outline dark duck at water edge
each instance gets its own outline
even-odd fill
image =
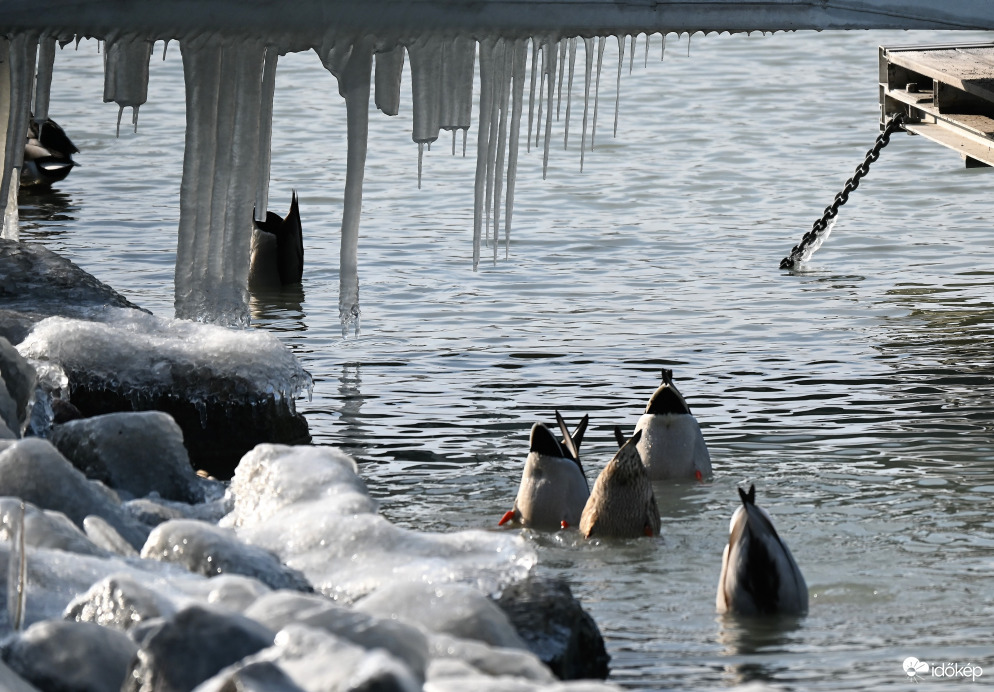
[[[46,187],[65,179],[76,164],[72,159],[72,155],[79,152],[77,148],[59,125],[50,119],[38,123],[29,118],[29,125],[25,144],[24,159],[20,175],[20,185],[25,187],[36,186]]]
[[[561,443],[543,423],[535,423],[532,428],[529,443],[529,452],[513,508],[504,515],[498,525],[503,525],[510,522],[523,527],[539,530],[553,531],[577,526],[589,494],[589,487],[579,459],[579,449],[589,421],[585,415],[571,435],[562,416],[556,410],[556,418],[563,437]]]
[[[716,606],[719,613],[745,616],[804,615],[808,609],[808,593],[805,580],[788,547],[778,534],[768,513],[755,503],[755,486],[751,484],[748,492],[738,489],[742,505],[737,508],[731,519],[729,541],[723,552],[721,573],[716,598]]]
[[[253,234],[249,280],[250,286],[265,287],[274,287],[301,284],[304,260],[302,229],[296,192],[293,190],[290,208],[286,218],[268,210],[265,221],[255,221],[255,230]]]

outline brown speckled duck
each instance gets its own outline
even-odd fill
[[[642,433],[638,430],[619,450],[598,476],[580,519],[580,531],[586,538],[630,538],[642,536],[658,536],[661,529],[661,521],[650,479],[637,449]]]

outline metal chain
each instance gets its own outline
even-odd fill
[[[812,229],[805,234],[799,244],[793,247],[789,256],[782,259],[780,263],[780,269],[794,269],[809,247],[825,234],[830,222],[836,217],[839,207],[848,202],[849,194],[857,188],[861,178],[869,172],[870,164],[877,160],[883,147],[888,144],[892,133],[903,126],[904,118],[903,113],[897,113],[890,118],[881,134],[877,138],[874,145],[867,153],[863,162],[857,166],[853,175],[845,184],[843,190],[836,195],[832,204],[826,207],[823,216],[814,222]]]

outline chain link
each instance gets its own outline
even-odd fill
[[[904,117],[902,113],[897,113],[888,121],[883,131],[877,138],[873,147],[868,151],[864,160],[857,166],[853,175],[845,184],[843,190],[836,195],[832,204],[826,208],[822,217],[815,221],[811,230],[806,233],[799,244],[793,247],[789,256],[781,260],[780,269],[791,269],[795,268],[809,248],[819,240],[826,232],[830,223],[837,215],[839,207],[846,203],[851,192],[858,188],[860,179],[868,174],[870,165],[878,159],[882,148],[889,143],[891,134],[903,126]]]

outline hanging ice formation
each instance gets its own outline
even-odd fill
[[[105,42],[104,55],[104,85],[103,102],[116,102],[119,107],[117,122],[117,135],[120,136],[120,125],[124,108],[129,105],[132,109],[132,123],[136,134],[139,108],[147,101],[150,62],[153,42],[136,35],[108,37]]]
[[[452,154],[456,152],[456,131],[463,132],[463,155],[473,113],[473,91],[479,53],[480,85],[473,232],[473,267],[478,266],[482,241],[492,242],[496,262],[502,222],[505,257],[508,251],[525,93],[529,94],[526,146],[542,144],[542,176],[547,174],[554,117],[559,120],[564,86],[566,93],[564,144],[568,144],[577,49],[583,50],[583,115],[580,142],[580,169],[587,149],[591,83],[594,79],[589,148],[594,146],[605,38],[594,39],[545,35],[530,38],[473,37],[426,34],[405,40],[382,40],[368,35],[336,36],[315,48],[324,65],[336,78],[347,109],[348,151],[341,238],[339,311],[344,333],[359,329],[358,241],[371,88],[375,84],[375,106],[389,116],[400,112],[401,83],[407,52],[412,83],[412,138],[418,146],[418,179],[420,187],[425,146],[437,140],[441,131],[452,131]],[[175,304],[177,317],[237,326],[248,325],[247,282],[253,210],[260,221],[267,211],[273,100],[278,55],[286,50],[256,36],[202,32],[179,38],[185,79],[187,128],[182,179],[175,284]],[[0,38],[0,94],[10,97],[0,104],[4,169],[0,189],[4,238],[17,238],[17,193],[25,133],[33,99],[35,121],[46,121],[56,37],[14,33],[9,39]],[[119,105],[117,133],[124,108],[130,105],[135,132],[139,108],[146,102],[153,38],[124,32],[104,36],[104,101]],[[619,36],[618,91],[624,54],[624,38]],[[70,43],[73,33],[57,42]]]

